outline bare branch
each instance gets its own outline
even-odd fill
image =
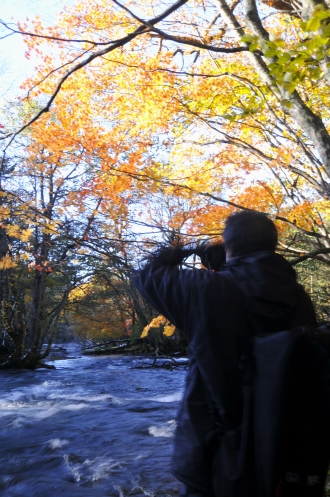
[[[300,257],[297,258],[290,261],[289,261],[291,265],[295,265],[303,261],[308,259],[315,258],[319,255],[324,254],[330,254],[330,248],[322,248],[318,249],[300,256]],[[330,266],[330,262],[328,262],[329,264]],[[323,261],[325,260],[323,259],[322,259]]]

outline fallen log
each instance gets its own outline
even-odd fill
[[[123,344],[138,343],[143,341],[145,339],[141,338],[138,338],[133,341],[135,342],[131,342],[131,339],[129,338],[125,339],[113,339],[109,341],[91,345],[86,347],[83,347],[82,350],[91,350],[94,348],[104,347],[104,346],[113,344],[118,343]]]
[[[188,369],[188,358],[183,358],[179,359],[179,360],[171,356],[151,356],[151,357],[134,361],[130,369],[141,369],[160,368],[167,369],[171,371],[180,367],[184,367],[184,369]]]

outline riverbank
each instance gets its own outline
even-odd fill
[[[80,358],[83,356],[124,356],[132,357],[132,369],[138,369],[163,368],[171,371],[177,368],[188,369],[188,359],[185,355],[185,351],[179,352],[174,352],[166,355],[150,346],[145,348],[145,341],[143,338],[144,348],[138,347],[137,349],[133,344],[132,348],[121,346],[116,346],[116,353],[113,355],[113,349],[110,344],[106,344],[102,347],[88,348],[82,348],[79,344],[74,342],[67,344],[59,344],[53,346],[47,360],[48,366],[56,368],[57,361]],[[123,340],[112,341],[115,342],[127,342]],[[127,353],[127,348],[131,353]],[[136,354],[141,351],[141,349],[143,353]]]

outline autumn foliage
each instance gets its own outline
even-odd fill
[[[330,179],[329,90],[330,9],[327,3],[306,0],[302,2],[210,1],[145,2],[89,0],[65,8],[54,27],[45,26],[39,18],[6,28],[25,39],[28,57],[37,55],[39,62],[33,77],[24,81],[18,109],[12,119],[2,123],[1,135],[4,146],[0,208],[3,236],[0,264],[3,271],[15,272],[15,265],[24,260],[37,279],[41,275],[45,282],[67,264],[75,278],[68,287],[67,303],[71,289],[90,283],[99,265],[111,272],[121,271],[128,289],[127,271],[156,244],[163,241],[187,243],[220,237],[224,219],[236,209],[247,208],[269,213],[277,224],[280,234],[280,249],[294,264],[309,257],[330,266],[329,211]],[[151,317],[130,289],[127,295],[125,313],[141,323],[141,330],[150,323]],[[17,183],[22,193],[15,197]]]

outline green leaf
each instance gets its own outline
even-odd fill
[[[295,90],[295,85],[291,83],[286,83],[285,85],[285,89],[287,90],[289,94],[292,94]],[[291,105],[292,107],[292,104]]]
[[[301,21],[300,24],[302,31],[307,31],[306,26],[307,28],[307,22],[305,21]]]
[[[320,79],[321,74],[321,70],[318,66],[317,68],[313,69],[310,74],[312,79]]]
[[[275,65],[277,66],[272,66],[274,67],[270,69],[270,73],[273,75],[282,76],[286,71],[286,70],[285,66],[277,64]]]
[[[276,75],[280,75],[282,73],[281,68],[281,67],[276,64],[275,63],[271,69],[270,67],[270,74],[274,76]]]
[[[249,51],[253,52],[258,48],[258,44],[257,42],[254,42],[250,43],[249,47]]]
[[[292,102],[288,100],[285,99],[281,101],[282,106],[289,108],[292,108]]]
[[[308,20],[308,21],[306,25],[306,30],[309,31],[316,31],[319,29],[321,22],[322,21],[315,16]]]
[[[305,61],[309,58],[309,55],[305,53],[301,53],[303,54],[299,54],[296,58],[295,57],[289,65],[289,68],[294,71],[296,68],[302,65],[304,65]]]
[[[264,53],[264,54],[267,58],[271,58],[275,56],[276,54],[276,49],[272,48],[268,48]]]
[[[305,42],[305,44],[308,49],[312,51],[316,48],[318,47],[318,43],[316,39],[310,39]]]
[[[329,39],[328,37],[324,38],[325,37],[320,37],[319,40],[319,42],[322,46],[330,44],[329,43]]]
[[[225,119],[231,121],[229,122],[234,122],[236,118],[236,115],[226,114],[225,113],[222,117]]]
[[[322,20],[326,19],[330,17],[330,11],[328,10],[321,10],[317,12],[314,17],[316,17],[320,20]]]
[[[291,57],[289,53],[285,52],[281,54],[278,58],[278,63],[280,64],[284,64],[288,61],[289,61]]]
[[[316,59],[320,61],[320,60],[324,59],[325,55],[324,50],[321,48],[317,50],[315,54],[316,58]]]
[[[240,39],[241,42],[246,42],[248,43],[255,42],[256,38],[256,36],[248,34],[244,34]]]
[[[274,40],[273,43],[278,47],[284,47],[286,46],[286,42],[280,38],[278,38]]]
[[[326,37],[330,36],[330,26],[329,24],[327,25],[322,27],[322,32],[323,38]]]

